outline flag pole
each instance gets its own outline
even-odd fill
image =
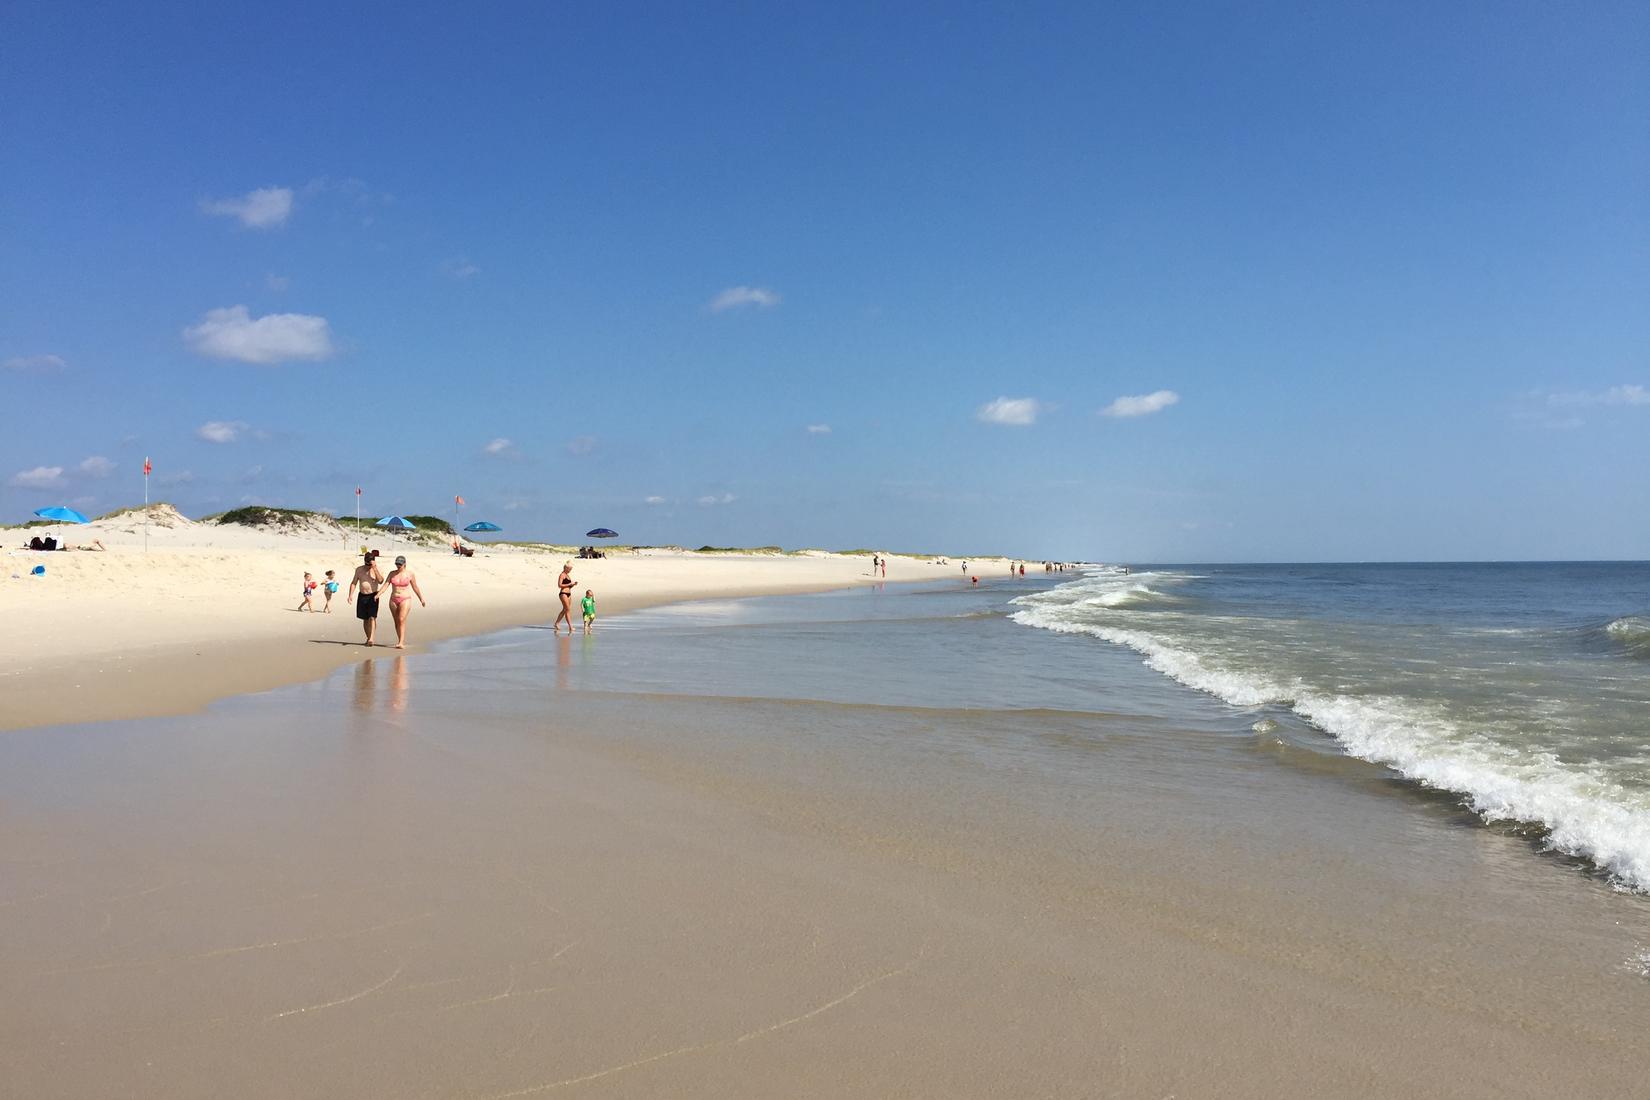
[[[148,554],[150,516],[149,511],[149,480],[151,469],[150,459],[146,455],[143,467],[144,483],[144,553]]]

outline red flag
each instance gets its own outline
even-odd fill
[[[150,476],[152,469],[151,461],[146,456],[143,468],[144,477]]]
[[[455,504],[461,506],[465,504],[464,500],[461,496],[455,495]]]
[[[358,497],[362,495],[362,490],[359,486],[355,489],[355,493]]]

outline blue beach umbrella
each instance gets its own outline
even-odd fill
[[[416,525],[403,517],[396,515],[390,515],[377,520],[375,525],[398,530],[414,529]]]
[[[610,539],[618,537],[618,533],[608,528],[598,528],[590,530],[586,533],[586,537],[600,539]]]
[[[64,506],[54,506],[36,510],[33,515],[45,519],[80,524],[89,523],[87,517],[75,510]]]
[[[498,532],[502,530],[501,526],[485,521],[478,521],[464,527],[463,531],[470,532]]]

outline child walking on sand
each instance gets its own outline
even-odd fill
[[[596,615],[596,605],[592,590],[588,588],[582,601],[584,633],[588,635],[592,633],[593,625]]]
[[[330,613],[331,600],[338,590],[340,586],[336,579],[334,570],[328,570],[325,574],[326,581],[323,586],[324,594],[324,606],[322,610],[326,613]]]
[[[305,572],[303,576],[303,586],[302,601],[296,610],[314,612],[313,597],[317,587],[311,573]]]

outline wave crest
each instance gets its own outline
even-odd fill
[[[1440,707],[1416,699],[1380,696],[1357,696],[1318,691],[1294,678],[1235,668],[1154,633],[1097,621],[1092,599],[1088,610],[1068,599],[1047,601],[1024,600],[1010,618],[1019,623],[1059,633],[1086,635],[1136,650],[1148,666],[1186,685],[1241,707],[1284,705],[1334,738],[1351,755],[1389,768],[1422,785],[1455,792],[1486,821],[1514,820],[1540,825],[1549,849],[1587,859],[1626,887],[1650,893],[1650,805],[1597,768],[1565,763],[1549,753],[1522,752],[1457,725]],[[1650,653],[1650,619],[1633,616],[1615,620],[1603,629],[1614,641]]]

